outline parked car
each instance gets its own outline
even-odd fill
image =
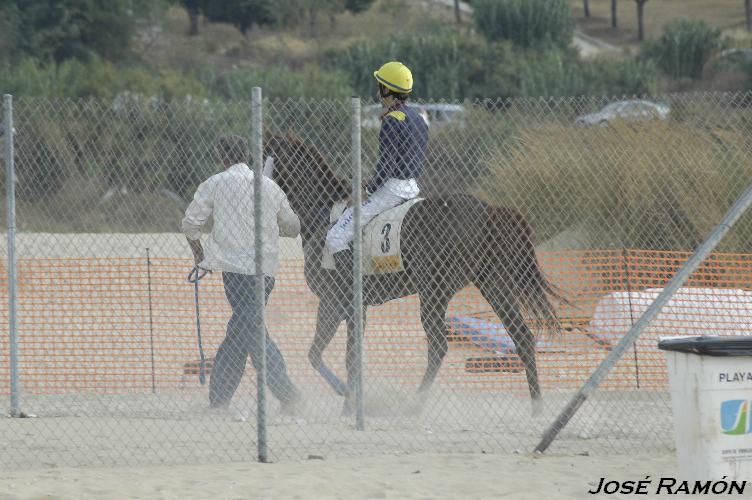
[[[594,113],[580,116],[576,118],[575,123],[583,125],[589,125],[604,124],[616,119],[644,121],[657,118],[660,119],[667,119],[671,108],[666,104],[643,100],[626,100],[610,103],[599,111]]]
[[[426,104],[409,104],[413,107],[417,108],[419,112],[429,126],[430,127],[438,127],[452,124],[464,126],[464,116],[465,110],[463,106],[457,104],[430,103]],[[381,124],[379,118],[385,109],[379,104],[374,104],[363,107],[363,113],[362,126],[366,128],[380,128]]]
[[[745,63],[752,63],[752,48],[730,48],[722,51],[718,54],[717,59],[723,59],[733,61],[737,61]]]

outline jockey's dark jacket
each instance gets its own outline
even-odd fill
[[[388,179],[407,179],[419,177],[424,163],[428,136],[428,126],[417,110],[407,105],[402,105],[388,111],[381,116],[382,123],[379,138],[379,156],[374,175],[366,188],[370,194],[383,185]]]

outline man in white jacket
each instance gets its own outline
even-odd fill
[[[294,413],[297,409],[301,396],[288,376],[283,356],[264,328],[264,333],[258,328],[257,313],[257,300],[267,301],[274,285],[274,276],[278,265],[279,237],[296,237],[301,229],[299,219],[291,208],[284,192],[271,179],[264,177],[262,183],[263,215],[263,269],[265,285],[265,297],[256,297],[255,290],[257,277],[255,273],[254,208],[254,174],[247,164],[248,146],[246,139],[236,135],[227,135],[219,139],[215,149],[226,170],[210,177],[199,186],[182,222],[182,228],[192,249],[196,265],[201,269],[222,272],[225,293],[233,312],[228,324],[226,337],[218,349],[211,374],[209,397],[211,407],[226,408],[239,384],[245,369],[246,359],[250,354],[255,369],[259,369],[261,360],[260,343],[262,334],[266,334],[267,379],[271,392],[281,401],[283,413]],[[201,229],[212,215],[213,227],[207,243],[205,255],[200,241]]]

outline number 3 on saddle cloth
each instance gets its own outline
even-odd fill
[[[363,228],[363,275],[369,275],[395,273],[405,271],[400,250],[400,233],[403,220],[411,207],[424,198],[414,198],[382,213],[376,217]],[[335,266],[331,252],[325,247],[322,258],[322,268],[334,270]],[[346,208],[346,204],[342,202],[334,205],[330,215],[330,222],[335,223]]]

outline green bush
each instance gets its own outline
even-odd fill
[[[457,35],[449,30],[429,35],[399,34],[380,42],[359,42],[343,50],[333,52],[328,55],[329,67],[343,70],[349,77],[351,85],[360,96],[375,96],[376,88],[373,77],[373,71],[389,60],[398,60],[406,64],[412,70],[414,77],[414,95],[419,98],[434,99],[458,99],[470,94],[474,82],[482,81],[485,73],[490,71],[493,66],[484,64],[484,59],[489,53],[487,46],[481,39]]]
[[[15,6],[2,6],[0,3],[0,61],[8,61],[17,54],[18,41],[20,37],[20,26],[19,13],[17,9],[13,8]]]
[[[247,134],[250,120],[250,103],[226,103],[192,99],[187,98],[181,101],[167,101],[122,93],[104,113],[108,134],[91,136],[89,140],[94,145],[89,149],[97,152],[91,167],[107,178],[108,185],[117,187],[124,186],[133,191],[153,191],[160,188],[165,188],[175,192],[188,199],[197,185],[217,169],[217,160],[214,156],[214,145],[218,136],[227,132]]]
[[[590,62],[582,62],[572,49],[542,51],[495,51],[493,58],[496,62],[493,71],[485,75],[485,80],[477,81],[470,96],[474,98],[493,97],[554,97],[596,95],[641,95],[655,93],[658,81],[656,67],[651,63],[631,59],[619,60],[598,60]]]
[[[344,73],[323,70],[315,65],[298,72],[280,64],[264,68],[235,70],[221,75],[209,70],[197,76],[166,69],[157,70],[142,66],[120,68],[107,61],[95,57],[87,61],[69,60],[59,64],[51,63],[42,63],[34,59],[27,59],[14,66],[7,65],[5,71],[0,71],[0,91],[19,96],[93,98],[112,99],[124,92],[169,100],[183,98],[187,96],[198,97],[212,96],[221,99],[233,101],[250,99],[252,86],[262,86],[266,97],[280,97],[338,98],[353,95]]]
[[[318,67],[313,65],[303,70],[296,71],[282,64],[263,68],[245,69],[235,70],[219,75],[211,71],[204,72],[200,77],[201,81],[208,87],[213,95],[221,99],[238,100],[250,100],[251,90],[255,86],[263,87],[264,97],[275,98],[300,97],[315,98],[330,98],[347,97],[352,95],[352,90],[347,81],[347,76],[341,72],[331,71],[325,71]]]
[[[10,53],[13,59],[17,57],[33,57],[48,61],[53,60],[59,62],[72,58],[86,59],[95,54],[114,60],[121,57],[127,52],[131,37],[134,32],[134,14],[128,10],[134,2],[126,0],[38,0],[34,1],[18,0],[3,0],[0,4],[0,18],[5,19],[4,28],[10,29],[10,39],[13,49]]]
[[[53,198],[67,179],[79,176],[96,179],[108,188],[126,189],[130,192],[152,192],[165,188],[185,198],[190,196],[198,183],[216,170],[217,161],[213,154],[216,138],[221,134],[230,132],[247,134],[250,120],[250,103],[225,103],[189,98],[171,101],[124,92],[112,100],[89,99],[81,100],[33,98],[20,98],[14,101],[14,124],[17,131],[16,164],[19,182],[19,199],[31,201]]]
[[[222,99],[249,102],[253,87],[260,86],[267,103],[265,107],[265,127],[274,132],[284,133],[291,132],[310,140],[333,161],[333,166],[349,166],[349,158],[337,155],[349,151],[350,97],[353,93],[346,74],[338,71],[326,71],[314,65],[298,72],[281,64],[265,68],[237,70],[221,75],[206,73],[201,77],[212,94]]]
[[[602,96],[628,96],[655,95],[658,91],[658,71],[655,65],[650,61],[643,61],[635,59],[612,60],[605,58],[582,64],[585,84],[581,95]]]
[[[14,127],[17,131],[15,143],[15,170],[17,182],[16,187],[18,200],[34,202],[53,195],[59,190],[66,178],[70,175],[71,171],[67,163],[71,153],[67,150],[66,133],[64,122],[51,119],[47,113],[25,113],[24,107],[18,103],[15,108],[15,120]]]
[[[475,23],[479,32],[490,41],[509,40],[522,47],[530,47],[551,44],[563,47],[571,45],[574,26],[574,19],[570,7],[566,0],[477,0],[473,3]]]
[[[664,32],[658,40],[650,42],[644,47],[643,56],[654,61],[666,74],[675,79],[684,78],[699,78],[707,61],[722,46],[720,29],[710,27],[706,22],[699,20],[680,19],[671,22],[665,27]]]
[[[396,35],[380,43],[361,42],[343,50],[329,55],[329,67],[341,69],[349,76],[350,82],[360,96],[371,96],[376,92],[372,71],[388,60],[400,60],[411,68],[415,80],[413,94],[415,98],[431,100],[475,98],[561,96],[574,96],[591,94],[626,95],[652,94],[657,88],[657,71],[651,62],[631,60],[599,60],[592,62],[582,62],[574,49],[520,49],[508,42],[489,43],[479,38],[460,35],[447,31],[431,35],[418,37],[405,35]]]
[[[0,91],[18,96],[89,98],[105,98],[110,99],[125,91],[133,93],[160,97],[168,99],[179,98],[189,95],[202,97],[207,92],[199,81],[171,70],[154,70],[144,67],[132,67],[120,68],[109,62],[95,57],[86,61],[68,60],[59,64],[53,63],[43,63],[34,59],[27,59],[16,65],[7,65],[0,73]]]

